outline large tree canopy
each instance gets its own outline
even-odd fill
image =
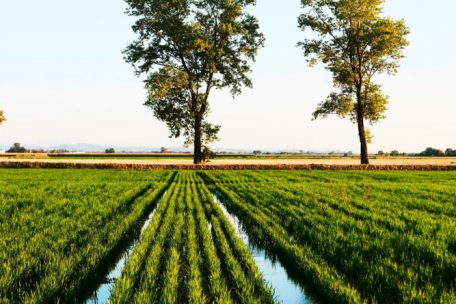
[[[374,75],[383,73],[392,74],[397,73],[399,61],[403,56],[403,50],[409,44],[405,37],[409,32],[403,20],[395,21],[387,17],[382,17],[384,0],[301,0],[305,12],[298,18],[299,26],[302,30],[309,31],[309,37],[298,44],[304,49],[304,54],[311,66],[321,61],[333,76],[334,87],[338,90],[329,95],[327,99],[321,103],[313,114],[314,118],[325,117],[331,114],[335,114],[341,117],[347,117],[357,124],[361,146],[361,161],[364,165],[369,163],[367,145],[370,138],[370,131],[365,129],[364,122],[375,123],[384,118],[388,102],[388,97],[382,94],[381,85],[374,82]]]
[[[129,5],[128,14],[138,18],[132,30],[140,37],[125,49],[125,60],[134,65],[137,75],[146,75],[145,83],[148,94],[145,105],[151,108],[157,118],[165,122],[170,129],[172,137],[185,136],[187,145],[194,144],[194,163],[200,163],[203,159],[202,151],[208,149],[208,144],[216,140],[220,126],[207,122],[207,116],[210,109],[209,96],[212,89],[229,88],[233,96],[240,94],[242,86],[250,87],[252,83],[248,76],[250,69],[249,62],[254,60],[258,49],[263,45],[264,37],[260,32],[256,18],[244,12],[246,6],[256,3],[252,0],[125,0]]]

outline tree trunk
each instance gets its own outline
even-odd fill
[[[361,146],[361,164],[366,165],[370,164],[369,163],[368,148],[367,142],[366,133],[364,125],[364,120],[361,116],[361,118],[358,118],[358,124],[359,138]]]
[[[202,149],[202,128],[201,126],[202,122],[198,115],[195,117],[194,136],[194,164],[201,164],[203,160]]]
[[[360,157],[361,155],[361,164],[364,165],[368,165],[369,163],[368,148],[365,128],[364,123],[364,115],[362,99],[361,94],[361,88],[358,88],[357,95],[357,120],[359,137],[361,148]]]

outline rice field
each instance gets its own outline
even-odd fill
[[[103,279],[127,248],[129,252],[101,303],[284,303],[280,284],[271,280],[255,254],[259,249],[272,264],[285,268],[287,279],[308,296],[302,303],[456,303],[456,172],[413,171],[375,172],[349,171],[294,171],[280,170],[250,171],[171,171],[32,169],[0,169],[0,303],[91,303],[90,297],[102,283]]]
[[[69,302],[73,301],[94,272],[111,254],[123,239],[134,227],[144,212],[153,205],[154,201],[167,186],[172,175],[170,172],[130,172],[58,170],[43,171],[39,170],[1,170],[0,176],[0,303],[46,303],[55,302],[60,299]]]

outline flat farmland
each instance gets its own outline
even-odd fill
[[[416,171],[289,171],[285,170],[245,171],[168,171],[37,169],[0,169],[0,303],[254,303],[292,303],[283,295],[291,292],[290,287],[283,292],[283,283],[290,280],[300,294],[299,303],[455,303],[456,296],[456,172]],[[278,282],[267,273],[276,267],[283,267],[285,275],[284,282]],[[272,268],[266,271],[258,256],[258,252],[272,262]],[[103,293],[99,292],[114,267],[118,270]]]
[[[140,154],[119,154],[90,153],[86,154],[74,154],[50,156],[46,154],[0,154],[0,164],[8,162],[23,162],[61,164],[69,163],[84,164],[118,164],[123,165],[127,164],[140,165],[189,165],[193,164],[192,156],[188,154],[167,155],[153,154],[148,153]],[[249,155],[234,155],[219,155],[214,159],[210,160],[208,164],[217,166],[236,165],[308,165],[312,164],[333,165],[359,165],[359,157],[326,156],[286,155],[277,155],[273,156],[263,155],[259,156]],[[395,165],[424,166],[428,165],[439,166],[456,166],[456,157],[377,157],[373,156],[370,160],[372,165]]]
[[[95,270],[111,253],[122,239],[131,229],[154,200],[166,186],[171,173],[167,172],[133,172],[50,170],[0,170],[0,303],[45,303],[54,302],[58,299],[74,299]]]

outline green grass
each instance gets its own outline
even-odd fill
[[[91,277],[149,212],[154,209],[154,215],[124,267],[112,290],[110,303],[275,303],[273,290],[264,280],[249,252],[212,196],[216,194],[231,213],[240,219],[251,240],[281,261],[297,280],[309,287],[311,293],[326,302],[343,303],[456,303],[456,172],[431,172],[291,171],[216,171],[193,172],[94,170],[0,169],[0,303],[28,303],[73,302]]]

